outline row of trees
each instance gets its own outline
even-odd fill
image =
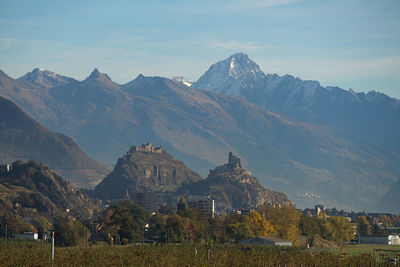
[[[212,218],[202,211],[186,207],[183,200],[178,203],[178,210],[174,212],[167,208],[162,209],[166,214],[157,213],[151,215],[143,208],[129,201],[122,201],[104,210],[95,227],[92,223],[88,230],[89,223],[85,224],[76,219],[58,218],[52,224],[47,218],[40,216],[34,219],[31,224],[16,220],[9,223],[9,229],[16,228],[15,233],[21,230],[39,232],[40,236],[52,228],[55,232],[57,245],[66,246],[85,245],[91,234],[97,239],[107,240],[111,243],[122,244],[141,242],[160,242],[164,243],[195,242],[214,242],[218,243],[237,242],[245,239],[262,236],[270,236],[279,237],[297,243],[300,236],[311,238],[317,235],[325,239],[337,242],[344,240],[351,240],[354,236],[354,226],[344,217],[312,217],[304,216],[293,207],[284,207],[262,206],[246,215],[234,214],[229,216],[217,215]],[[358,232],[362,234],[368,234],[372,230],[366,217],[360,217],[357,222]]]
[[[122,243],[147,241],[164,242],[215,242],[219,243],[236,242],[245,239],[261,236],[274,236],[289,240],[296,243],[300,235],[310,237],[318,235],[326,239],[338,242],[342,240],[350,240],[353,236],[353,227],[347,219],[340,217],[321,218],[304,216],[292,207],[282,207],[262,206],[246,215],[234,214],[230,216],[217,215],[213,218],[201,211],[186,207],[178,203],[178,211],[174,214],[155,214],[150,216],[144,209],[128,201],[124,201],[112,206],[104,212],[101,221],[101,231],[104,236],[110,236]]]
[[[303,236],[311,237],[317,235],[318,235],[325,239],[329,240],[336,241],[336,242],[349,240],[354,238],[354,229],[352,225],[347,218],[337,216],[333,216],[328,218],[314,217],[302,216],[300,220],[299,227]]]

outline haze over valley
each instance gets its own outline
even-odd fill
[[[340,208],[356,210],[382,208],[377,205],[399,180],[400,174],[399,138],[400,132],[400,101],[378,92],[360,93],[335,87],[321,87],[317,81],[304,81],[289,75],[264,74],[257,64],[244,53],[236,53],[221,61],[214,64],[194,83],[182,77],[171,79],[160,77],[139,76],[126,84],[115,83],[110,76],[96,69],[83,81],[37,68],[16,80],[4,73],[0,72],[0,95],[12,101],[48,129],[71,136],[86,154],[109,166],[113,166],[115,162],[129,147],[150,142],[162,145],[170,153],[204,178],[208,175],[209,170],[224,163],[228,152],[233,152],[241,158],[244,166],[267,188],[283,192],[299,207],[306,207],[319,203]],[[90,181],[78,180],[64,176],[78,187],[93,188],[106,174],[105,167],[95,167],[102,176],[91,176]],[[52,166],[50,161],[27,152],[24,157],[3,152],[0,157],[3,162],[31,158]],[[2,139],[3,145],[20,142]],[[14,118],[10,110],[6,118]],[[87,160],[79,160],[80,164],[86,164]]]

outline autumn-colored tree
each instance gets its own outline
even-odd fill
[[[177,214],[176,215],[172,215],[167,217],[166,224],[166,238],[167,242],[171,243],[182,242],[189,240],[190,232],[190,221],[188,218],[184,218]]]
[[[264,236],[264,237],[273,235],[275,233],[275,229],[271,223],[261,216],[261,214],[255,211],[251,211],[250,215],[248,217],[248,222],[251,226],[253,232],[255,236]]]
[[[184,196],[182,195],[179,200],[177,204],[177,209],[178,213],[182,211],[186,210],[186,204]]]
[[[337,242],[350,240],[355,237],[354,236],[354,230],[352,225],[347,218],[342,217],[338,216],[333,216],[328,218],[325,224],[323,224],[321,232],[321,236],[326,239],[332,240]]]
[[[297,211],[294,207],[290,207],[266,206],[264,205],[258,208],[260,212],[264,217],[264,218],[270,222],[274,228],[278,237],[289,240],[294,242],[298,237],[300,233],[299,226],[300,221],[301,217],[301,213]]]
[[[261,214],[255,211],[251,211],[250,215],[235,215],[231,216],[228,220],[227,229],[227,235],[230,240],[236,242],[246,239],[251,238],[262,236],[268,236],[275,235],[275,231],[273,226],[266,219],[261,216]]]
[[[358,235],[370,235],[371,233],[371,226],[369,222],[366,218],[365,216],[362,216],[358,217],[356,222],[357,226],[357,231]]]
[[[390,216],[388,216],[385,214],[380,214],[379,218],[381,223],[385,226],[389,226],[391,225],[391,221],[389,217]]]

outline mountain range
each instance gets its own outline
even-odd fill
[[[12,100],[48,128],[72,136],[83,150],[98,160],[111,163],[132,144],[144,143],[150,140],[154,143],[162,144],[175,158],[182,159],[189,167],[205,177],[209,169],[221,164],[230,150],[243,159],[243,164],[247,169],[251,169],[262,185],[283,192],[300,207],[313,205],[317,203],[349,209],[370,209],[397,182],[400,175],[400,158],[398,154],[368,138],[359,135],[350,131],[306,122],[300,122],[245,100],[243,96],[237,97],[209,91],[194,89],[200,85],[200,80],[190,87],[182,83],[183,78],[172,80],[159,77],[147,77],[140,75],[129,83],[122,85],[116,83],[107,75],[95,69],[84,81],[70,80],[54,87],[40,86],[22,79],[16,81],[1,71],[0,76],[0,94]],[[240,67],[234,67],[231,73],[236,77],[240,76]],[[263,73],[255,72],[248,77],[262,77]],[[233,66],[241,61],[235,59]],[[221,75],[220,81],[225,81]]]
[[[300,121],[330,126],[351,131],[377,144],[400,153],[400,100],[375,91],[357,93],[351,89],[347,90],[336,87],[323,87],[316,81],[304,81],[299,78],[289,75],[280,76],[276,74],[264,74],[258,65],[245,54],[238,53],[212,65],[198,80],[192,87],[240,97],[267,109],[275,111]]]

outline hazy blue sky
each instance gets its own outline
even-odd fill
[[[400,0],[229,0],[161,1],[157,0],[141,1],[64,1],[0,0],[0,68],[15,79],[36,67],[47,69],[82,80],[96,67],[107,73],[118,83],[125,83],[133,79],[139,74],[170,77],[174,75],[181,75],[196,81],[212,64],[237,52],[244,52],[259,65],[265,73],[290,74],[305,79],[319,80],[322,85],[340,86],[345,89],[352,88],[356,91],[378,90],[400,99]]]

